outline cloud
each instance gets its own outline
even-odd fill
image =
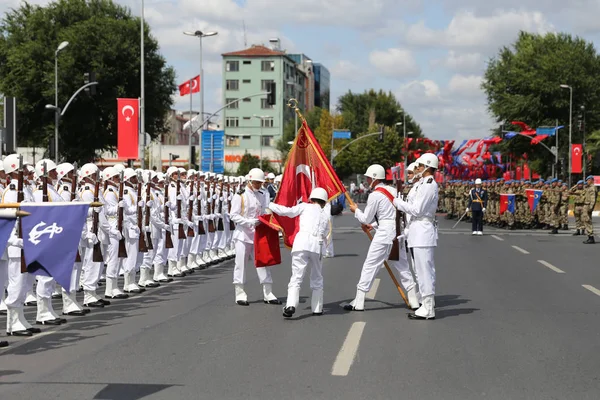
[[[412,54],[409,50],[400,48],[392,48],[385,50],[376,50],[371,52],[369,56],[370,63],[386,76],[394,78],[401,78],[418,76],[419,72],[419,68]]]
[[[462,53],[450,50],[445,58],[441,59],[436,59],[432,61],[432,66],[441,66],[453,71],[468,72],[476,72],[483,71],[485,66],[484,63],[484,56],[480,53]]]
[[[541,12],[518,11],[498,12],[491,16],[478,17],[472,11],[459,11],[452,19],[446,28],[442,30],[430,29],[423,20],[409,27],[406,36],[407,43],[417,46],[458,49],[473,49],[486,50],[495,49],[500,45],[512,43],[520,30],[538,33],[543,33],[554,31],[553,25],[548,22]]]
[[[350,82],[359,82],[369,73],[363,68],[362,68],[353,62],[348,60],[339,60],[334,66],[330,68],[330,74],[337,80],[342,80]]]
[[[482,77],[473,75],[466,76],[458,74],[455,74],[450,80],[448,87],[451,93],[465,97],[476,98],[480,98],[484,95],[481,89]]]

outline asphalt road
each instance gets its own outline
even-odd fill
[[[363,313],[347,313],[339,305],[353,298],[368,241],[349,214],[335,219],[335,258],[325,260],[325,315],[318,317],[310,314],[310,291],[307,280],[302,290],[300,310],[292,320],[283,320],[280,306],[265,305],[256,275],[250,270],[247,288],[251,307],[235,306],[231,279],[232,262],[193,275],[81,317],[74,317],[58,329],[48,328],[32,338],[10,339],[11,347],[0,351],[0,399],[262,399],[600,399],[600,271],[598,260],[600,246],[582,245],[582,238],[565,233],[553,237],[545,231],[532,232],[487,230],[484,237],[471,237],[470,225],[462,223],[452,230],[453,221],[441,220],[437,256],[436,321],[411,321],[405,316],[408,312],[385,270],[380,273]],[[284,299],[290,272],[288,251],[283,249],[284,263],[273,269],[275,294]]]

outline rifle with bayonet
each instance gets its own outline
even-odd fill
[[[396,226],[396,238],[394,238],[391,251],[388,260],[395,261],[399,261],[400,255],[401,244],[398,238],[403,232],[402,227],[406,222],[405,216],[403,212],[396,210],[395,224]],[[400,178],[399,173],[394,173],[397,197],[401,196],[402,190],[402,181]]]
[[[186,237],[182,222],[181,220],[182,216],[182,200],[177,198],[176,203],[176,216],[178,220],[179,218],[178,231],[178,238],[181,239],[185,239]],[[181,186],[180,188],[181,182],[178,176],[178,178],[176,184],[176,196],[180,198],[181,198]]]
[[[73,170],[71,183],[70,198],[71,202],[75,201],[75,196],[77,188],[77,176],[78,178],[77,169],[77,164],[75,161],[73,164]],[[81,255],[78,248],[77,252],[75,262],[82,262]]]
[[[124,174],[122,171],[120,174],[120,181],[118,199],[118,213],[117,228],[121,235],[121,239],[119,240],[118,253],[118,258],[126,258],[127,254],[126,245],[123,230],[123,226],[124,212],[123,207],[120,207],[123,201],[124,191]]]
[[[20,203],[24,201],[24,170],[23,159],[22,155],[19,155],[18,183],[17,186],[17,202]],[[24,253],[24,249],[22,247],[20,256],[21,268],[21,273],[27,273],[27,265],[25,261]],[[22,217],[19,217],[18,226],[18,238],[23,239],[22,221]]]
[[[209,185],[207,188],[207,214],[209,215],[213,214],[214,211],[212,203],[214,200],[214,184],[213,187],[213,194],[211,194],[211,188]],[[208,229],[209,233],[214,233],[215,231],[215,227],[213,219],[209,219],[208,222]]]
[[[137,191],[137,225],[139,231],[138,248],[138,252],[144,253],[148,251],[147,245],[145,240],[143,218],[143,213],[144,209],[140,206],[142,198],[141,196],[142,186],[142,177],[139,173],[137,177],[138,178]]]
[[[220,215],[217,222],[217,230],[220,231],[224,231],[223,217],[222,215],[224,198],[223,185],[223,180],[220,184],[219,191],[219,198],[220,196],[219,203],[219,210],[218,214]]]
[[[198,179],[197,184],[197,215],[200,217],[202,216],[202,190],[201,183],[200,179]],[[198,223],[198,234],[200,235],[204,235],[206,234],[203,220],[202,221],[201,217]]]
[[[169,202],[169,196],[168,191],[170,184],[170,179],[167,175],[165,178],[164,195],[165,206],[164,207],[164,221],[165,225],[170,226],[169,216],[170,214],[170,210],[168,206],[167,207],[167,202]],[[167,230],[165,233],[165,248],[169,249],[174,247],[171,235],[171,231]]]
[[[229,227],[230,231],[233,231],[235,228],[235,224],[231,218],[231,216],[229,219]],[[230,184],[228,184],[227,187],[227,193],[228,199],[231,192]],[[230,215],[231,209],[231,201],[228,201],[228,209],[227,211],[229,215]],[[234,185],[234,193],[235,191],[235,183]]]
[[[187,217],[190,222],[193,222],[193,202],[194,204],[193,198],[194,184],[193,179],[192,181],[190,177],[190,188],[189,195],[190,193],[188,204],[188,210]],[[187,237],[194,237],[195,235],[193,228],[190,226],[188,226],[187,233]]]
[[[104,261],[101,249],[101,244],[99,240],[94,244],[93,251],[93,262],[102,262]],[[93,210],[92,217],[92,233],[98,237],[99,223],[99,213]],[[95,178],[94,195],[94,202],[99,202],[100,178],[100,171],[97,169]]]
[[[147,229],[146,236],[146,240],[147,250],[153,250],[152,238],[151,233],[149,228],[151,227],[150,220],[151,210],[147,203],[151,200],[151,190],[152,180],[151,182],[152,177],[150,171],[148,174],[148,182],[146,188],[145,201],[146,205],[145,226]]]

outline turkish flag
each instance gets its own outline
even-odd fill
[[[303,121],[293,145],[288,156],[288,160],[284,172],[280,188],[274,203],[291,208],[301,202],[310,202],[309,197],[313,188],[320,187],[326,190],[329,200],[333,199],[347,191],[336,174],[316,139],[305,121]],[[288,247],[292,247],[295,236],[298,231],[298,217],[292,218],[278,216],[273,214],[261,216],[261,221],[270,225],[275,228],[283,228],[284,244]]]
[[[528,164],[524,164],[523,167],[523,175],[524,179],[529,180],[531,179],[531,172],[529,167]]]
[[[273,229],[274,227],[269,224],[260,224],[255,228],[254,249],[254,258],[256,267],[266,267],[281,264],[281,256],[278,230]]]
[[[197,76],[184,83],[180,85],[179,86],[180,96],[184,96],[185,95],[190,94],[190,83],[191,85],[191,93],[196,93],[200,92],[200,75]]]
[[[119,98],[117,100],[118,105],[117,109],[118,115],[118,140],[117,147],[119,159],[139,159],[139,150],[138,146],[139,140],[139,99]]]
[[[571,172],[574,173],[581,173],[582,171],[582,160],[583,152],[582,145],[580,144],[572,144],[571,150],[572,152],[572,168]]]

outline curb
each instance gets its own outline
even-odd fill
[[[593,211],[592,214],[592,216],[596,217],[600,216],[600,211]],[[574,216],[573,210],[569,210],[568,212],[568,216]]]

